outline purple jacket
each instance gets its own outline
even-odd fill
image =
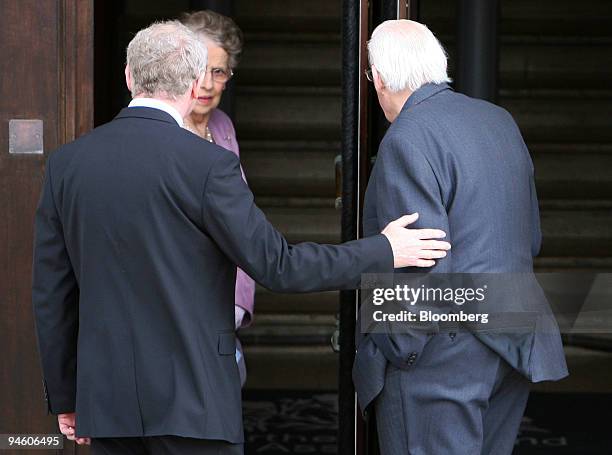
[[[224,112],[219,109],[214,109],[211,114],[208,125],[211,133],[217,145],[221,146],[239,156],[239,147],[236,138],[235,130],[231,120]],[[237,268],[235,295],[235,305],[245,310],[245,314],[241,326],[244,327],[250,325],[253,318],[254,304],[255,282],[241,269]],[[247,182],[243,171],[243,179]]]

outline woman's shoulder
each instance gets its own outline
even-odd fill
[[[229,116],[218,107],[211,112],[210,123],[224,129],[230,128],[233,132],[234,128],[233,123]]]
[[[217,144],[239,155],[239,149],[236,137],[236,133],[232,122],[228,115],[219,109],[217,108],[212,111],[209,121],[209,127]]]

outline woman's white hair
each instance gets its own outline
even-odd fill
[[[178,21],[157,22],[138,32],[128,45],[127,52],[127,62],[132,80],[132,96],[143,94],[147,96],[163,96],[171,99],[175,99],[186,92],[194,81],[206,70],[207,62],[207,48],[192,31]]]
[[[392,92],[396,92],[408,89],[413,92],[426,83],[442,83],[451,81],[447,74],[447,56],[441,44],[429,29],[424,25],[417,22],[406,20],[390,20],[382,23],[373,31],[372,36],[368,43],[369,64],[375,67],[386,87]]]

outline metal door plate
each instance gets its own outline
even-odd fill
[[[11,119],[9,122],[9,154],[44,154],[43,141],[43,121],[36,119]]]

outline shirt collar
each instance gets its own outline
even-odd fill
[[[151,98],[138,97],[133,99],[129,104],[128,107],[146,107],[161,110],[167,113],[172,116],[179,126],[184,127],[184,122],[182,117],[176,108],[160,100]]]

